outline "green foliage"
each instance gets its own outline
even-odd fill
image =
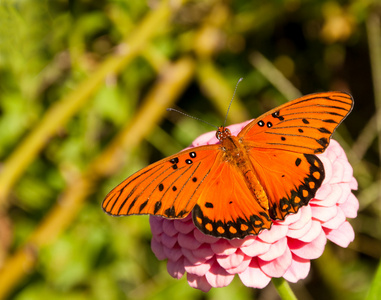
[[[377,37],[371,37],[373,23],[369,21],[371,16],[381,19],[379,2],[373,1],[312,1],[283,0],[259,1],[170,1],[168,18],[164,13],[158,25],[147,29],[152,35],[131,60],[116,68],[111,62],[107,69],[103,64],[110,58],[119,59],[131,49],[131,37],[144,27],[141,22],[157,11],[161,1],[125,1],[121,0],[75,1],[3,0],[0,4],[0,160],[5,164],[54,106],[72,92],[82,93],[81,84],[87,80],[94,85],[79,106],[57,127],[52,135],[45,136],[44,145],[25,168],[20,166],[21,172],[2,201],[0,218],[10,221],[12,229],[1,228],[0,233],[11,236],[11,247],[2,242],[0,249],[10,257],[27,242],[56,207],[65,210],[60,201],[81,176],[94,180],[86,192],[84,204],[77,210],[73,209],[66,225],[48,228],[55,236],[36,250],[37,263],[26,276],[10,289],[10,297],[17,299],[148,299],[245,299],[273,295],[276,291],[270,286],[262,291],[247,288],[236,278],[230,286],[205,294],[188,286],[186,279],[176,280],[168,275],[165,262],[158,261],[150,249],[150,231],[148,217],[113,218],[103,213],[100,205],[107,192],[126,177],[149,163],[187,147],[192,140],[202,133],[213,129],[197,121],[179,115],[159,113],[167,119],[158,123],[138,146],[129,147],[130,139],[116,158],[118,167],[97,176],[91,167],[124,128],[134,121],[156,82],[160,82],[168,64],[184,57],[193,57],[196,67],[194,78],[177,97],[175,106],[188,113],[217,125],[221,124],[231,95],[220,91],[233,88],[239,77],[243,77],[230,116],[232,120],[252,118],[289,99],[287,95],[295,91],[281,86],[272,72],[279,70],[284,78],[304,94],[326,90],[343,90],[351,92],[355,100],[355,108],[336,136],[346,149],[359,185],[360,210],[358,218],[352,221],[357,239],[346,249],[337,251],[327,259],[337,268],[338,287],[322,278],[324,265],[316,264],[308,279],[292,286],[299,298],[321,299],[328,290],[333,296],[343,289],[347,290],[346,299],[363,299],[370,288],[368,299],[378,299],[380,270],[373,279],[380,256],[381,242],[379,198],[380,170],[379,128],[370,119],[376,120],[375,107],[381,109],[380,96],[375,86],[381,71],[368,50],[377,47]],[[97,71],[103,67],[107,71],[100,86],[96,84]],[[257,52],[269,61],[270,69],[264,69],[264,61],[252,59]],[[0,184],[0,193],[8,189]],[[20,157],[28,156],[29,148]],[[367,42],[376,39],[375,45]],[[312,283],[320,288],[311,288]]]

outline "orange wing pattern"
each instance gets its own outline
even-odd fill
[[[262,149],[251,149],[249,158],[257,174],[259,180],[266,193],[269,203],[269,216],[274,220],[278,219],[283,220],[288,214],[297,212],[301,206],[307,205],[310,200],[314,197],[317,190],[321,185],[325,177],[324,168],[322,163],[317,156],[309,154],[304,154],[276,149],[269,151]]]
[[[173,219],[186,217],[193,209],[193,223],[205,234],[230,239],[259,234],[264,229],[271,229],[272,220],[283,220],[288,214],[297,212],[301,206],[307,205],[323,182],[325,174],[323,165],[315,154],[324,152],[334,131],[352,109],[353,101],[350,95],[338,91],[308,95],[287,103],[272,110],[251,122],[239,133],[238,137],[231,137],[229,129],[220,127],[216,135],[222,144],[198,147],[184,151],[155,163],[135,173],[120,184],[107,195],[102,204],[104,211],[112,215],[151,214]]]
[[[239,134],[248,150],[250,159],[259,180],[266,193],[269,203],[269,214],[271,218],[283,220],[290,213],[296,213],[301,206],[308,204],[309,200],[313,198],[317,190],[321,185],[325,177],[324,168],[320,160],[314,154],[324,152],[334,131],[350,112],[353,106],[353,100],[350,95],[340,92],[329,92],[308,95],[287,103],[268,112],[247,125]]]
[[[214,172],[217,176],[212,176],[200,194],[196,205],[193,210],[193,220],[195,225],[204,233],[218,237],[222,237],[230,239],[237,238],[242,238],[248,235],[256,235],[264,229],[270,229],[272,223],[266,211],[260,206],[245,182],[245,178],[236,165],[221,161],[218,165]]]
[[[350,95],[342,92],[329,92],[321,93],[311,94],[289,102],[274,109],[261,116],[250,123],[239,133],[238,137],[243,138],[247,146],[255,148],[277,149],[297,152],[307,154],[313,154],[322,153],[328,145],[331,136],[335,130],[350,112],[353,106],[353,100]]]
[[[195,148],[182,152],[159,161],[137,172],[115,187],[106,197],[102,204],[104,211],[112,215],[121,215],[144,214],[160,215],[169,218],[185,218],[193,208],[196,203],[200,193],[215,162],[219,151],[219,145],[212,145]]]

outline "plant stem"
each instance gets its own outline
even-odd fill
[[[283,300],[295,300],[297,299],[291,288],[288,283],[285,279],[281,277],[282,278],[272,278],[272,281],[278,293]]]

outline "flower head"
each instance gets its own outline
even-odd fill
[[[170,275],[179,280],[186,272],[189,285],[206,292],[213,287],[223,287],[229,285],[236,274],[247,287],[263,288],[268,284],[272,277],[282,277],[291,282],[296,282],[307,277],[310,267],[310,260],[315,259],[322,255],[327,239],[342,247],[346,247],[354,238],[354,231],[346,219],[356,217],[359,205],[358,201],[351,191],[357,189],[357,183],[353,175],[353,171],[342,148],[336,141],[332,140],[324,153],[317,155],[325,167],[325,178],[322,185],[308,205],[303,207],[295,214],[287,216],[284,221],[273,221],[272,229],[263,231],[257,236],[249,236],[243,239],[230,240],[204,235],[194,226],[190,213],[186,218],[178,220],[171,220],[153,216],[149,217],[153,235],[151,247],[158,259],[168,259],[167,268]],[[192,143],[191,147],[218,143],[213,131],[200,136]],[[234,136],[250,121],[228,127]]]

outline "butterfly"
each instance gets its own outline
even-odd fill
[[[270,229],[274,220],[284,220],[287,215],[297,213],[301,207],[307,205],[321,185],[325,176],[324,166],[316,155],[324,152],[334,131],[352,110],[353,100],[350,95],[342,92],[326,92],[307,95],[273,109],[247,124],[237,136],[233,136],[228,128],[221,126],[216,133],[218,144],[195,147],[178,153],[147,166],[126,179],[112,190],[105,198],[102,204],[103,209],[106,213],[116,216],[148,214],[174,219],[185,218],[191,211],[194,224],[204,234],[226,239],[243,238],[249,235],[258,235],[263,229]]]

